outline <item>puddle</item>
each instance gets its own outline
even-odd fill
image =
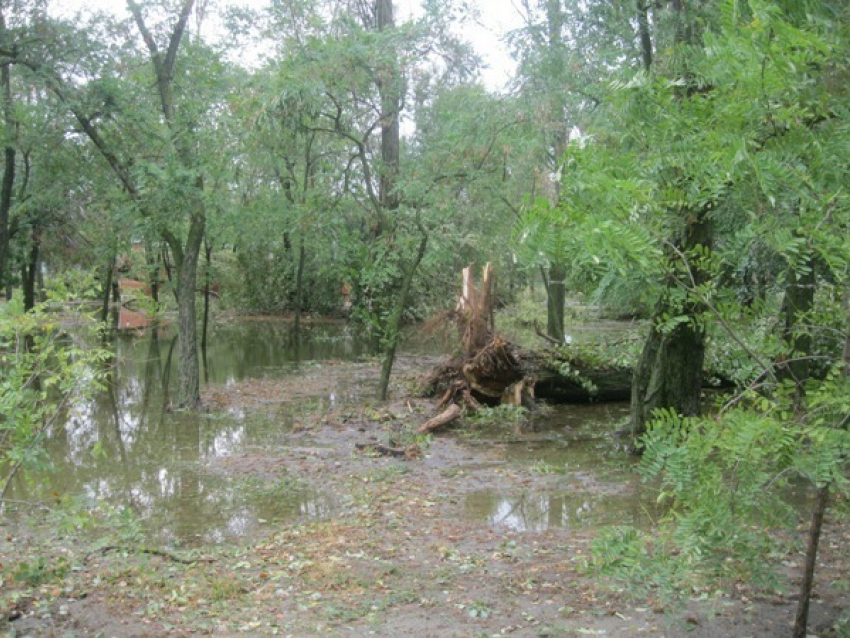
[[[464,502],[465,514],[471,519],[484,521],[491,525],[516,531],[542,531],[552,528],[577,529],[615,524],[646,525],[651,519],[643,509],[639,499],[630,494],[601,495],[585,491],[573,491],[567,490],[544,494],[536,493],[523,493],[510,496],[488,490],[470,493]]]
[[[647,525],[658,516],[654,492],[643,485],[631,468],[635,460],[622,453],[622,445],[615,432],[628,415],[629,406],[623,403],[553,406],[533,422],[531,431],[519,433],[514,440],[478,442],[475,446],[485,445],[503,473],[549,476],[546,489],[524,490],[485,489],[472,491],[464,496],[464,513],[469,519],[482,521],[494,526],[519,531],[541,531],[551,528],[586,528],[614,524]]]

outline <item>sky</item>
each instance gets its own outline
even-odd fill
[[[479,15],[477,24],[463,25],[463,34],[483,58],[488,67],[482,73],[482,79],[487,87],[493,90],[501,90],[512,75],[515,66],[500,39],[506,31],[521,25],[520,13],[514,4],[515,0],[472,0],[470,4],[477,6]],[[126,12],[124,0],[51,0],[54,10],[65,16],[73,15],[78,11],[96,11],[105,10],[122,15]],[[394,0],[398,19],[418,12],[420,0]],[[235,4],[260,8],[266,4],[267,0],[228,0]]]

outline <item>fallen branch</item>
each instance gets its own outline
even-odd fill
[[[456,404],[452,403],[446,410],[419,426],[416,433],[427,433],[447,424],[461,417],[463,413],[462,409]]]
[[[216,562],[216,559],[208,558],[184,558],[171,553],[167,551],[153,548],[130,548],[114,545],[110,545],[91,552],[84,557],[83,562],[87,562],[93,555],[98,554],[104,555],[111,551],[125,551],[131,553],[142,553],[162,557],[177,563],[189,565],[201,562],[208,563]]]
[[[560,346],[564,345],[562,342],[544,333],[539,325],[535,323],[535,332],[538,336],[546,341],[555,345]]]
[[[363,451],[371,451],[382,456],[388,456],[398,458],[404,458],[408,459],[417,457],[421,454],[417,445],[401,448],[393,447],[378,443],[355,443],[355,449]]]

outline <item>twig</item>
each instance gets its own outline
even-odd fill
[[[540,337],[546,341],[558,346],[565,345],[558,340],[544,333],[538,324],[535,323],[535,333]]]
[[[93,555],[98,554],[104,555],[111,551],[122,551],[147,554],[162,557],[181,564],[193,564],[201,562],[208,563],[216,562],[216,559],[208,558],[183,558],[167,551],[153,548],[130,548],[114,545],[110,545],[91,552],[84,557],[83,562],[87,562]]]

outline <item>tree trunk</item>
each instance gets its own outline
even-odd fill
[[[381,102],[381,153],[382,165],[379,181],[379,195],[382,212],[396,210],[399,205],[399,197],[396,188],[400,164],[400,132],[399,121],[400,99],[400,75],[394,55],[393,61],[376,80]],[[393,29],[395,25],[392,0],[377,0],[375,5],[377,28],[382,32]],[[383,230],[381,223],[378,232]]]
[[[664,293],[661,298],[653,315],[649,334],[634,372],[631,396],[631,432],[635,451],[640,449],[639,439],[644,433],[654,410],[668,407],[684,417],[700,414],[705,352],[705,333],[700,316],[703,309],[700,303],[686,299],[679,308],[672,305],[669,293]],[[705,282],[708,275],[697,266],[686,262],[697,248],[703,255],[709,250],[713,237],[713,228],[707,217],[708,210],[695,211],[683,210],[679,212],[687,221],[682,239],[672,242],[682,248],[673,248],[669,257],[669,286],[689,290]],[[661,330],[660,323],[665,317],[678,317],[681,321],[668,331]]]
[[[4,166],[2,182],[0,186],[0,286],[4,285],[6,281],[10,234],[9,230],[10,214],[15,176],[16,149],[14,144],[15,126],[11,88],[10,63],[5,63],[0,68],[0,89],[2,93],[2,107],[5,127],[4,136]],[[5,22],[0,11],[0,32],[5,32]]]
[[[161,231],[165,242],[169,244],[177,263],[178,273],[178,323],[179,337],[177,406],[183,408],[195,409],[200,403],[200,369],[197,343],[196,306],[197,268],[205,229],[205,209],[203,201],[203,178],[198,176],[194,183],[196,199],[190,204],[188,233],[184,247],[173,232],[166,228]],[[154,71],[162,115],[170,133],[172,145],[182,169],[193,172],[197,166],[191,126],[179,121],[177,105],[174,98],[173,86],[177,56],[195,0],[181,0],[179,16],[173,30],[168,39],[168,49],[163,52],[148,28],[140,5],[129,0],[127,6],[147,47]]]
[[[207,348],[207,340],[209,319],[210,299],[212,281],[211,272],[211,254],[212,248],[209,242],[204,238],[205,270],[204,304],[201,345],[201,349],[205,359]]]
[[[24,296],[24,308],[27,312],[35,307],[36,299],[36,293],[37,271],[39,263],[40,233],[36,227],[32,232],[32,237],[30,249],[28,257],[22,268],[22,281]]]
[[[561,264],[553,264],[549,269],[546,288],[547,296],[547,335],[561,344],[565,343],[565,325],[564,315],[566,299],[566,270]]]
[[[202,214],[193,216],[184,254],[179,261],[178,272],[179,299],[178,310],[179,349],[178,362],[178,388],[177,403],[178,407],[192,409],[196,408],[200,402],[200,390],[199,361],[197,343],[196,306],[197,268],[201,246],[204,234],[205,219]]]
[[[145,243],[145,258],[148,274],[148,282],[150,286],[152,300],[157,304],[159,301],[159,269],[158,256],[159,252],[154,250],[154,242],[148,239]]]
[[[810,357],[812,346],[812,335],[800,325],[806,323],[806,316],[812,309],[814,305],[815,281],[815,272],[813,260],[809,258],[799,270],[790,265],[788,269],[782,311],[784,318],[783,338],[788,349],[788,361],[778,369],[778,378],[793,381],[795,388],[795,404],[801,409],[805,396],[805,385],[810,373]]]
[[[671,408],[681,415],[695,415],[700,413],[700,400],[703,376],[702,371],[705,352],[705,337],[703,328],[691,322],[679,324],[670,333],[664,333],[656,325],[667,309],[666,304],[662,304],[653,317],[653,323],[633,375],[631,397],[631,421],[633,442],[637,450],[639,437],[643,435],[654,410],[662,408]]]
[[[551,152],[551,164],[549,171],[552,176],[548,185],[550,207],[555,208],[559,206],[561,193],[560,175],[568,142],[567,118],[564,96],[560,82],[563,71],[563,34],[565,17],[559,0],[547,0],[546,7],[548,35],[547,68],[549,87],[548,129]],[[564,312],[566,298],[566,279],[567,269],[562,261],[557,260],[549,266],[548,275],[545,279],[547,298],[547,334],[562,345],[565,341]]]
[[[809,609],[819,542],[829,496],[829,484],[818,489],[816,506],[812,516],[807,547],[803,579],[802,578],[793,632],[793,638],[807,638],[807,626]]]
[[[807,632],[808,615],[820,537],[827,506],[831,484],[827,483],[818,489],[816,505],[811,518],[803,578],[802,577],[793,633],[793,638],[806,638]],[[846,377],[850,377],[850,291],[844,291],[842,300],[845,314],[845,337],[843,355],[843,373]],[[847,429],[850,418],[845,415],[843,422],[837,427]]]
[[[637,8],[637,19],[641,48],[641,53],[644,70],[648,73],[651,69],[653,58],[653,52],[651,36],[649,27],[648,6],[647,0],[636,0]]]
[[[303,274],[306,258],[306,252],[303,237],[299,238],[299,247],[298,262],[296,272],[296,280],[295,303],[294,314],[293,339],[296,350],[299,346],[300,334],[300,324],[303,300]]]
[[[471,266],[464,268],[462,272],[462,292],[457,305],[456,310],[462,319],[463,330],[462,341],[465,360],[469,360],[484,348],[493,338],[495,328],[494,324],[493,301],[494,271],[489,261],[483,269],[480,289],[475,286],[473,272]]]
[[[113,256],[107,265],[104,280],[102,295],[101,321],[104,325],[108,323],[109,315],[110,296],[112,295],[112,287],[116,260],[114,256]]]
[[[400,335],[404,311],[407,306],[409,294],[415,274],[427,249],[428,235],[423,232],[417,252],[412,262],[406,270],[403,282],[397,298],[396,303],[386,329],[386,345],[379,386],[379,396],[382,401],[387,400],[389,381]]]

